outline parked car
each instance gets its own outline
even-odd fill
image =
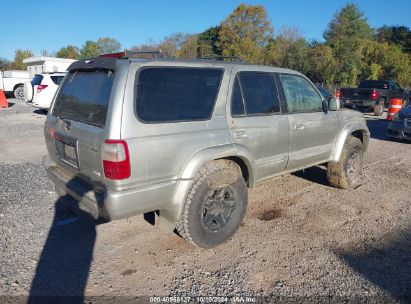
[[[231,238],[239,227],[247,209],[248,199],[248,188],[252,188],[265,179],[320,164],[328,163],[328,180],[334,187],[347,188],[354,186],[360,179],[364,152],[368,147],[369,133],[363,114],[350,110],[338,111],[334,97],[326,101],[308,78],[296,71],[234,62],[229,63],[215,60],[197,60],[92,58],[74,63],[68,68],[68,74],[58,90],[45,124],[45,138],[48,154],[44,159],[44,165],[60,196],[72,197],[78,206],[92,216],[109,220],[124,218],[155,210],[158,227],[170,232],[176,229],[183,238],[197,246],[205,248],[213,247]]]
[[[388,107],[391,99],[394,98],[400,98],[404,99],[406,98],[404,90],[400,86],[399,84],[392,80],[366,80],[361,82],[357,88],[341,88],[338,94],[341,100],[341,106],[353,108],[371,108],[375,116],[380,116],[384,113],[384,109]]]
[[[0,71],[0,90],[3,90],[6,94],[10,95],[14,94],[12,95],[19,100],[24,100],[24,95],[23,88],[25,82],[31,80],[28,71],[11,70],[13,71]]]
[[[34,107],[45,110],[49,109],[53,98],[60,84],[65,76],[65,73],[51,73],[49,74],[36,74],[31,82],[26,82],[24,85],[24,97],[27,102],[31,102]]]
[[[411,140],[411,105],[409,101],[399,112],[394,115],[392,121],[389,122],[387,132],[388,136],[398,139],[402,139]]]

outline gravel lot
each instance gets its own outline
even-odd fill
[[[29,296],[79,296],[70,300],[81,302],[84,297],[92,302],[149,302],[148,296],[255,296],[254,300],[270,302],[280,299],[287,302],[394,302],[411,303],[411,143],[391,141],[385,137],[386,121],[367,116],[372,138],[365,159],[364,172],[361,185],[351,190],[339,190],[328,186],[324,168],[317,167],[266,181],[250,192],[249,209],[243,225],[231,241],[212,250],[195,249],[175,235],[167,235],[145,221],[142,216],[106,223],[101,223],[68,214],[64,211],[51,183],[47,178],[41,164],[41,157],[45,152],[42,127],[46,115],[33,112],[33,108],[15,100],[8,100],[16,104],[0,111],[0,301],[18,302]]]

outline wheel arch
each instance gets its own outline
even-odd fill
[[[24,87],[24,83],[20,83],[16,84],[13,88],[13,92],[19,87]]]
[[[330,160],[333,161],[337,161],[340,159],[344,145],[346,141],[349,136],[353,136],[360,139],[362,143],[364,152],[368,147],[369,142],[370,134],[367,127],[362,123],[351,123],[346,126],[340,134],[336,142],[335,147],[332,153]]]
[[[160,209],[157,223],[159,228],[166,232],[170,232],[174,231],[175,226],[182,210],[183,205],[187,195],[192,185],[194,178],[200,169],[207,163],[211,161],[223,159],[231,160],[237,163],[246,182],[249,187],[255,187],[255,182],[253,164],[252,160],[249,157],[249,152],[240,147],[232,144],[224,144],[203,149],[193,154],[187,162],[179,175],[175,191],[169,208],[161,210]]]

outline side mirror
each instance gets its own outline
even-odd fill
[[[330,96],[328,99],[328,107],[330,111],[335,111],[340,109],[340,103],[339,99],[334,98],[336,97]]]

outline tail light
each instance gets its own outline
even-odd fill
[[[128,148],[127,142],[123,140],[105,140],[102,150],[103,168],[105,177],[114,180],[119,180],[128,178],[131,174],[129,153]]]
[[[379,96],[379,92],[374,89],[371,94],[371,100],[377,100]]]
[[[341,91],[342,90],[338,89],[336,91],[336,98],[341,98]]]
[[[39,93],[43,90],[49,86],[47,85],[38,85],[37,88],[37,93]]]

